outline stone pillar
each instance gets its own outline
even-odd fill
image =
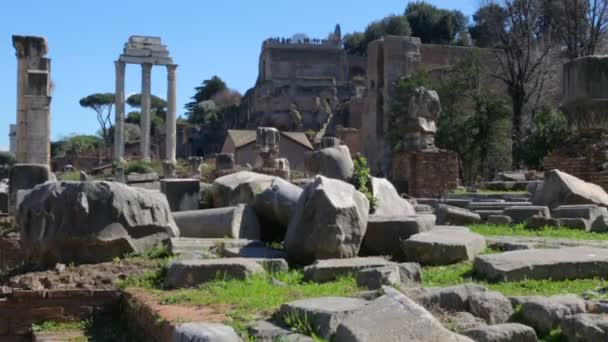
[[[115,85],[115,109],[114,154],[114,160],[120,163],[123,161],[124,155],[124,134],[125,112],[125,96],[124,91],[125,79],[125,63],[122,61],[115,61],[116,84]]]
[[[17,137],[16,139],[17,131],[17,125],[15,124],[10,124],[9,127],[9,144],[10,148],[9,149],[10,153],[14,156],[16,155],[16,151]]]
[[[140,141],[141,155],[143,160],[150,160],[150,124],[151,120],[150,118],[151,96],[151,72],[152,64],[148,63],[142,63],[142,80],[141,103],[141,120],[140,124],[141,128],[141,137]]]
[[[17,104],[17,150],[16,157],[18,163],[41,164],[50,165],[50,104],[51,100],[50,91],[50,59],[43,57],[47,52],[47,46],[46,39],[42,37],[26,36],[13,36],[13,44],[18,59]]]
[[[167,65],[167,108],[165,124],[166,131],[165,144],[166,163],[174,165],[176,164],[176,71],[177,65]],[[174,174],[168,175],[166,173],[165,177],[174,176]]]

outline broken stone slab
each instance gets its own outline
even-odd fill
[[[238,205],[233,207],[176,212],[172,213],[173,218],[179,228],[182,237],[199,238],[225,238],[248,239],[260,239],[260,226],[256,215],[252,208],[246,205]]]
[[[13,215],[17,212],[18,208],[17,193],[22,190],[30,190],[39,185],[53,179],[53,177],[49,165],[41,164],[15,164],[10,168],[9,175],[9,213]]]
[[[474,262],[474,271],[491,281],[518,281],[526,279],[553,279],[554,281],[600,277],[608,275],[608,249],[588,247],[569,247],[558,249],[532,249],[477,256]]]
[[[505,324],[479,326],[471,329],[466,330],[462,333],[478,342],[511,342],[515,341],[520,342],[536,342],[538,341],[536,333],[533,328],[522,324],[514,323],[503,323]]]
[[[121,183],[96,181],[92,182],[47,182],[37,186],[25,195],[18,211],[17,222],[21,230],[21,242],[28,261],[36,265],[54,265],[58,263],[93,263],[110,261],[127,253],[140,253],[173,237],[179,236],[179,231],[173,219],[165,196],[160,193],[133,188]]]
[[[483,251],[486,247],[485,240],[481,235],[460,230],[446,229],[437,229],[413,235],[402,243],[405,260],[420,263],[424,265],[446,265],[468,260],[472,260],[475,256]]]
[[[345,181],[349,180],[352,178],[354,170],[354,166],[348,146],[342,145],[338,147],[326,148],[308,153],[305,160],[306,171],[312,175],[322,175],[329,178]]]
[[[526,228],[534,230],[538,229],[542,229],[546,227],[559,227],[560,225],[559,221],[556,219],[542,215],[534,215],[526,220]]]
[[[498,216],[503,215],[503,210],[476,210],[473,212],[479,215],[482,221],[484,220],[487,221],[490,216]]]
[[[290,220],[294,216],[299,198],[303,190],[299,187],[276,176],[271,182],[262,192],[256,193],[254,198],[253,207],[261,223],[261,236],[264,241],[281,241],[284,237]],[[266,183],[264,183],[259,187],[265,187]],[[253,185],[256,183],[248,183]]]
[[[445,204],[450,206],[457,207],[465,209],[469,206],[470,203],[472,203],[472,199],[470,198],[446,198],[444,201]]]
[[[402,243],[413,235],[431,230],[435,224],[435,215],[394,216],[391,217],[379,216],[375,214],[369,216],[366,233],[361,248],[366,254],[373,255],[386,255],[390,256],[395,260],[405,260]]]
[[[350,274],[355,274],[357,271],[368,268],[396,265],[395,263],[380,257],[354,257],[356,258],[335,259],[317,260],[315,263],[304,268],[304,280],[320,283],[329,282]]]
[[[582,313],[566,317],[561,323],[561,328],[562,334],[566,336],[567,340],[570,342],[584,341],[595,342],[608,341],[608,315],[602,314],[586,314]]]
[[[166,195],[170,207],[173,212],[198,210],[200,201],[200,180],[196,179],[162,179],[160,182],[160,191]]]
[[[505,201],[501,202],[470,202],[466,209],[473,211],[480,210],[503,210],[510,207],[517,206],[527,206],[534,205],[530,202],[508,202]]]
[[[434,308],[438,308],[450,312],[460,312],[469,311],[469,300],[474,294],[486,292],[487,288],[483,286],[475,284],[462,284],[459,285],[441,288],[427,288],[420,292],[412,293],[411,298],[425,307],[430,310]]]
[[[367,228],[369,209],[369,202],[367,198],[350,184],[342,181],[321,176],[317,176],[313,182],[307,184],[298,202],[295,214],[291,220],[285,238],[285,248],[291,261],[302,264],[308,264],[318,259],[349,258],[357,255]]]
[[[554,208],[561,205],[590,204],[594,204],[604,207],[608,207],[608,194],[599,186],[595,184],[586,182],[578,178],[564,172],[557,170],[552,170],[545,173],[544,181],[541,186],[537,187],[533,197],[532,202],[537,205],[547,206]]]
[[[255,195],[264,191],[270,186],[275,177],[263,174],[246,171],[240,171],[215,179],[212,185],[211,190],[213,201],[213,206],[217,208],[233,206],[239,204],[253,204],[255,199]]]
[[[453,331],[458,331],[462,332],[482,326],[487,326],[486,322],[482,319],[474,316],[468,312],[452,312],[443,316],[444,319],[448,321],[451,326],[454,327]]]
[[[285,259],[275,258],[251,258],[253,260],[264,268],[266,272],[271,273],[281,273],[289,271],[289,265]]]
[[[505,296],[498,292],[490,291],[486,292],[478,292],[473,294],[468,298],[470,311],[472,314],[485,320],[488,324],[493,325],[507,322],[514,312],[510,301]]]
[[[416,214],[433,214],[434,212],[432,207],[426,204],[415,204],[414,207]]]
[[[196,322],[198,323],[184,323],[176,326],[173,332],[171,342],[240,342],[242,341],[236,332],[233,328],[222,324],[214,323]]]
[[[466,209],[450,206],[443,204],[439,204],[435,212],[437,219],[437,224],[444,225],[465,225],[479,223],[481,219],[480,215]]]
[[[301,322],[305,324],[309,324],[315,334],[322,338],[331,339],[341,321],[357,310],[370,303],[362,299],[342,297],[322,297],[318,298],[305,299],[282,304],[279,310],[278,317],[289,326],[290,322]]]
[[[382,286],[399,286],[403,285],[408,286],[419,286],[421,279],[421,270],[420,265],[413,263],[405,263],[403,264],[370,268],[361,270],[357,272],[356,277],[357,284],[359,287],[366,288],[370,290],[376,290],[382,288]]]
[[[218,259],[196,260],[174,260],[167,265],[166,282],[167,286],[171,288],[181,288],[197,286],[201,284],[219,279],[226,280],[244,280],[255,274],[265,273],[264,268],[252,259],[238,258],[222,258]]]
[[[129,184],[142,183],[155,182],[159,180],[159,175],[155,172],[151,172],[147,173],[132,173],[127,175],[127,183]]]
[[[248,324],[247,329],[249,335],[254,341],[259,342],[269,342],[282,341],[283,338],[291,333],[291,331],[286,329],[271,322],[265,321],[258,321]]]
[[[590,205],[563,205],[556,208],[551,211],[552,217],[559,218],[580,218],[592,221],[596,219],[601,216],[608,215],[608,209],[604,207],[600,207],[592,204]]]
[[[374,210],[374,215],[381,216],[404,216],[415,215],[416,213],[412,204],[400,196],[394,186],[387,179],[381,178],[371,177],[371,190],[372,194],[376,200],[376,204]]]
[[[355,311],[343,319],[338,326],[332,342],[374,342],[397,341],[436,341],[473,342],[469,338],[452,332],[443,327],[439,321],[426,310],[398,291],[389,287],[383,287],[384,294],[367,305]]]
[[[586,312],[585,301],[575,295],[561,295],[563,296],[541,297],[522,297],[518,298],[520,305],[520,322],[533,327],[540,336],[544,336],[548,334],[555,328],[559,327],[562,320],[568,316]]]
[[[255,258],[266,258],[285,259],[288,257],[284,251],[272,248],[265,246],[253,246],[233,247],[221,246],[217,249],[218,253],[224,257],[232,257]]]
[[[504,209],[504,215],[511,217],[514,224],[522,223],[532,217],[536,215],[546,217],[548,218],[551,217],[550,212],[548,207],[544,206],[515,206]]]
[[[486,220],[488,224],[497,225],[509,225],[513,222],[512,221],[511,217],[504,215],[489,215]]]
[[[555,226],[580,230],[586,231],[590,231],[591,229],[591,222],[581,218],[561,218],[555,220],[556,222]]]
[[[169,239],[168,246],[169,251],[174,255],[183,257],[202,258],[216,257],[220,256],[220,250],[227,248],[263,247],[266,246],[264,242],[256,240],[240,239],[230,239],[218,238],[214,239],[192,238],[173,238]]]

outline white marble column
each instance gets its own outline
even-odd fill
[[[140,140],[141,156],[143,160],[150,160],[150,140],[151,120],[150,116],[151,98],[151,72],[152,64],[148,63],[144,63],[142,66],[142,80],[141,103],[141,120],[140,124],[141,128],[141,138]]]
[[[114,160],[121,163],[124,159],[124,143],[125,145],[124,137],[125,109],[125,96],[124,92],[125,82],[125,62],[121,61],[115,61],[115,74],[116,72],[115,81],[115,114],[114,137]]]
[[[18,63],[17,92],[17,110],[16,123],[17,127],[16,136],[16,159],[18,163],[27,163],[27,138],[27,123],[25,119],[26,115],[26,104],[24,100],[24,97],[26,89],[27,65],[28,65],[26,58],[22,56],[19,56],[19,52],[17,53]]]
[[[177,65],[167,65],[167,110],[165,123],[166,131],[165,150],[166,158],[166,162],[175,165],[176,163],[176,71]]]

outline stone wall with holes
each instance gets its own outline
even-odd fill
[[[46,321],[66,322],[86,319],[96,312],[108,312],[117,308],[120,302],[120,295],[118,291],[112,290],[88,290],[84,289],[62,290],[14,290],[7,294],[0,294],[0,341],[31,341],[31,324],[39,324]]]
[[[458,188],[458,157],[456,153],[452,151],[439,150],[441,151],[425,151],[401,152],[393,154],[391,180],[400,193],[406,193],[415,197],[440,197],[445,195],[451,190]]]

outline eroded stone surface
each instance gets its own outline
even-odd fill
[[[552,279],[556,281],[570,279],[591,278],[605,276],[608,272],[608,249],[585,247],[570,247],[558,249],[532,249],[506,252],[502,253],[478,256],[474,262],[474,270],[491,281],[517,281],[525,279]]]
[[[441,229],[437,228],[430,231],[416,234],[403,242],[403,250],[406,260],[429,265],[444,265],[472,259],[485,249],[485,239],[480,235],[456,229]]]
[[[179,288],[197,286],[204,283],[218,279],[223,279],[227,280],[234,279],[243,280],[255,274],[261,273],[265,272],[264,268],[252,259],[236,258],[222,258],[218,259],[196,260],[174,260],[167,266],[166,283],[170,288]]]
[[[318,260],[313,264],[304,268],[304,279],[307,281],[312,281],[320,283],[332,281],[340,277],[355,273],[360,270],[368,268],[396,265],[395,263],[380,257],[359,257],[357,258],[335,259]]]

